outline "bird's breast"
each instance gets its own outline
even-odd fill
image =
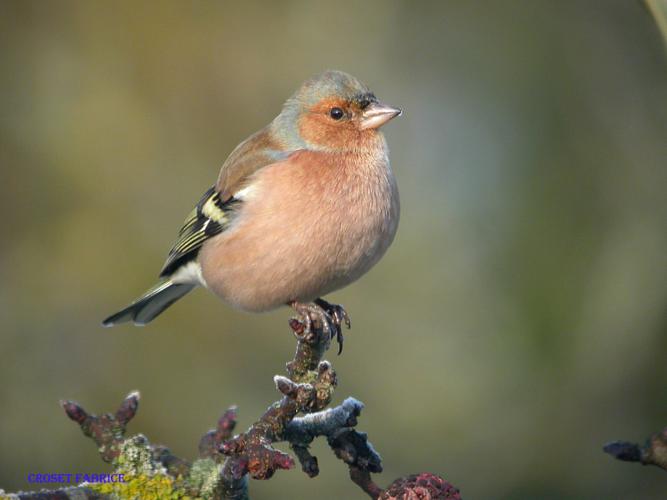
[[[286,160],[269,166],[257,172],[245,189],[243,205],[235,223],[226,231],[205,244],[200,255],[203,275],[209,288],[233,305],[246,310],[259,311],[271,309],[292,300],[308,301],[346,285],[360,277],[378,261],[391,243],[397,229],[399,214],[399,200],[395,181],[389,165],[386,148],[366,152],[324,153],[301,151]]]

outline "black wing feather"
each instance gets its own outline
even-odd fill
[[[240,201],[232,197],[228,200],[223,202],[215,187],[211,187],[204,195],[185,221],[161,271],[160,277],[167,277],[171,275],[179,268],[196,257],[205,241],[226,229],[231,222],[235,209]]]

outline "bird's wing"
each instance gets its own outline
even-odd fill
[[[236,147],[229,156],[222,167],[215,187],[220,194],[221,200],[226,201],[243,188],[250,177],[259,170],[271,164],[285,159],[294,151],[284,147],[280,142],[276,140],[270,132],[268,126],[251,136]]]
[[[203,196],[199,202],[186,219],[160,273],[160,277],[169,277],[182,266],[195,258],[204,242],[208,239],[222,232],[229,224],[233,218],[233,214],[240,201],[232,197],[224,203],[221,199],[220,193],[216,191],[215,187],[211,187]]]
[[[177,270],[197,257],[199,251],[206,240],[222,232],[230,224],[235,212],[239,209],[242,202],[241,196],[235,197],[245,187],[249,178],[260,169],[288,157],[291,153],[284,150],[271,136],[266,127],[238,145],[222,166],[218,180],[204,195],[186,219],[159,275],[164,278],[173,275]]]

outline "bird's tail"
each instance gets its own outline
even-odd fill
[[[127,307],[105,319],[102,323],[103,326],[110,327],[124,322],[133,321],[136,326],[143,326],[151,321],[176,301],[192,290],[196,286],[191,284],[179,284],[173,283],[170,279],[159,283]]]

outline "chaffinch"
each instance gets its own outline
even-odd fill
[[[396,182],[389,164],[387,144],[379,127],[402,113],[399,109],[382,104],[366,86],[351,75],[338,71],[326,71],[304,83],[296,93],[286,101],[279,115],[268,125],[238,145],[223,164],[216,183],[204,195],[185,221],[160,273],[161,281],[129,306],[103,321],[105,327],[133,320],[135,325],[145,325],[198,285],[205,287],[236,308],[256,312],[267,311],[286,304],[293,307],[309,330],[313,320],[320,320],[326,331],[342,340],[341,324],[350,320],[342,307],[328,303],[319,297],[352,283],[368,271],[383,255],[393,240],[399,220],[399,200]]]

